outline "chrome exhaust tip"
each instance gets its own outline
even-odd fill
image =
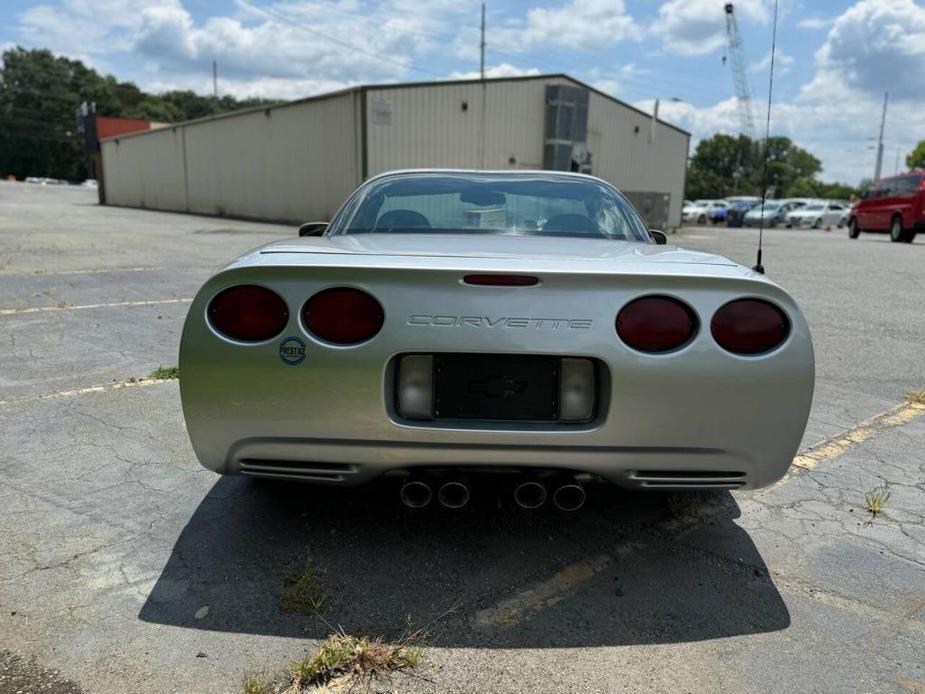
[[[576,511],[584,506],[586,499],[586,493],[582,485],[576,481],[571,481],[560,485],[553,494],[553,503],[555,507],[563,511]]]
[[[450,480],[441,484],[438,490],[438,499],[442,506],[452,509],[458,509],[463,507],[470,501],[470,491],[467,483],[459,480]]]
[[[547,501],[547,491],[545,486],[538,480],[529,479],[518,483],[514,490],[514,499],[518,506],[524,509],[535,509],[541,507]]]
[[[426,507],[432,501],[433,493],[431,486],[428,482],[417,478],[409,478],[400,486],[400,497],[401,501],[406,507],[414,509],[420,509]]]

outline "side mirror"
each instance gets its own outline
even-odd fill
[[[667,245],[667,235],[663,232],[658,230],[650,229],[649,232],[652,237],[657,245]]]
[[[328,222],[309,222],[302,224],[299,228],[298,235],[301,237],[318,237],[323,236],[328,226]]]

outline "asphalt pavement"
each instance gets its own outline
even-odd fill
[[[423,664],[410,675],[396,675],[382,690],[420,692],[925,692],[925,407],[904,402],[905,393],[925,387],[923,286],[925,238],[903,245],[873,234],[849,241],[846,231],[770,230],[764,236],[764,266],[801,304],[813,333],[817,364],[816,395],[802,451],[785,481],[767,490],[684,496],[596,489],[584,510],[566,517],[548,510],[525,514],[501,496],[487,494],[462,512],[407,512],[384,485],[345,491],[260,484],[239,478],[220,478],[200,467],[187,441],[176,382],[147,379],[156,367],[176,365],[178,339],[189,300],[212,271],[255,245],[295,234],[293,227],[98,206],[92,190],[0,182],[0,694],[17,691],[152,692],[239,692],[245,669],[277,670],[314,648],[332,629],[397,638],[422,626],[426,632]],[[757,231],[707,227],[685,229],[670,241],[754,264]],[[286,578],[309,558],[331,605],[320,618],[284,613],[278,603]],[[891,495],[882,515],[866,512],[863,494],[885,484]]]

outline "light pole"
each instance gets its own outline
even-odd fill
[[[654,142],[660,102],[660,98],[656,98],[654,102],[653,115],[652,114],[649,142]],[[670,97],[670,101],[674,103],[679,103],[683,102],[683,99],[676,97]]]

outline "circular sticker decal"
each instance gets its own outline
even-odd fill
[[[290,366],[296,366],[300,364],[305,360],[306,354],[306,347],[304,342],[296,336],[290,336],[282,340],[279,347],[279,356],[283,363]]]

